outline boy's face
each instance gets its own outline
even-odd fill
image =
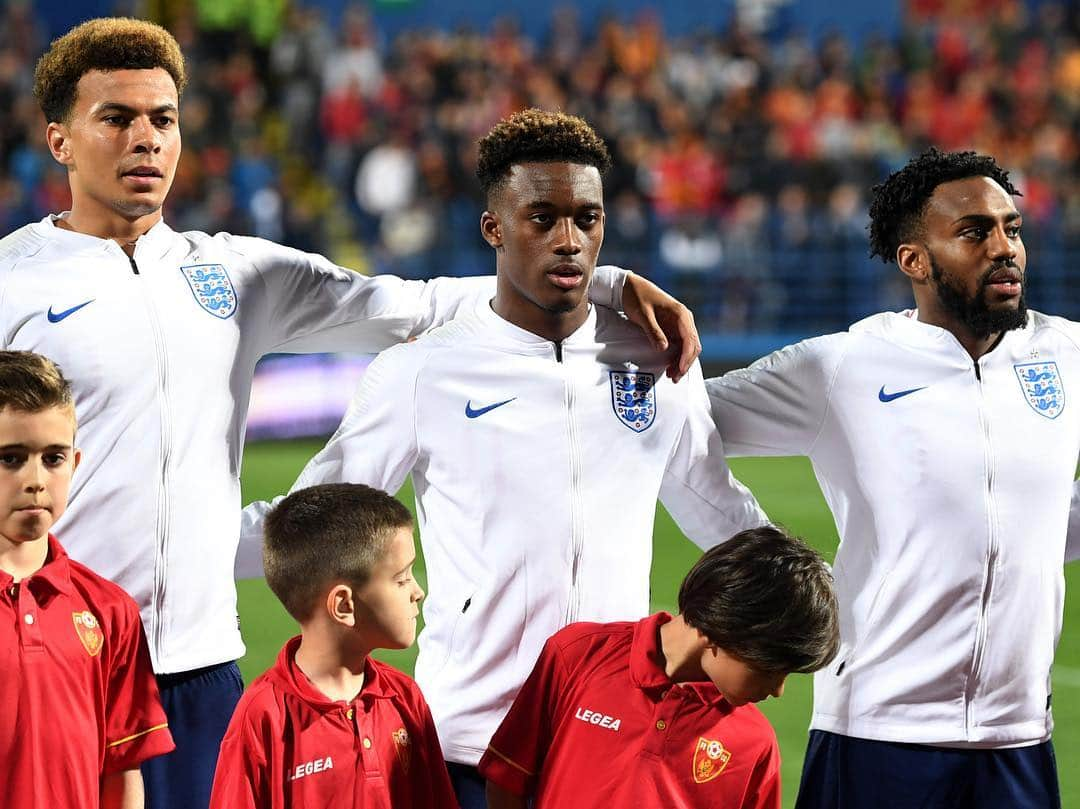
[[[355,591],[357,626],[368,636],[364,641],[373,648],[401,649],[409,647],[415,640],[419,603],[425,594],[414,578],[412,570],[416,555],[411,527],[398,527],[394,532],[381,559],[375,564],[366,583]]]
[[[732,706],[738,706],[753,702],[761,702],[770,696],[778,697],[782,695],[787,675],[760,671],[742,660],[728,654],[715,646],[709,645],[703,650],[702,667],[708,677]]]
[[[74,446],[74,415],[70,409],[56,407],[32,413],[8,408],[0,409],[0,544],[8,547],[45,538],[53,525],[65,511],[71,479],[80,457]]]

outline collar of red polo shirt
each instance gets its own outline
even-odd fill
[[[46,586],[58,593],[66,595],[70,593],[72,588],[70,572],[69,558],[66,552],[55,537],[51,533],[48,537],[48,549],[46,558],[43,566],[20,582],[30,587],[32,591],[37,592],[39,587]],[[14,576],[0,569],[0,590],[5,589],[14,583]]]
[[[670,688],[673,682],[665,672],[666,661],[660,643],[660,627],[672,620],[672,614],[661,611],[637,623],[631,645],[630,666],[631,678],[635,685],[645,691],[663,691]],[[715,705],[724,700],[723,696],[712,682],[707,680],[676,683],[694,693],[705,705]]]
[[[364,669],[364,682],[361,690],[351,701],[332,700],[318,689],[296,663],[295,657],[301,641],[301,636],[295,636],[286,643],[279,654],[276,665],[267,672],[267,676],[271,678],[282,688],[293,693],[314,709],[322,712],[340,709],[343,704],[354,703],[358,700],[373,699],[388,699],[399,695],[393,683],[381,673],[370,657],[366,658]]]

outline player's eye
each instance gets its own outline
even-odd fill
[[[7,466],[17,465],[21,460],[18,456],[11,454],[2,454],[0,457],[0,464]]]
[[[63,464],[66,459],[66,455],[63,453],[49,453],[43,456],[43,459],[46,465],[51,466],[58,466]]]
[[[541,225],[549,225],[553,221],[551,215],[546,213],[537,213],[530,216],[530,221],[534,222]]]

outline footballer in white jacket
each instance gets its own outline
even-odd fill
[[[812,735],[799,796],[799,807],[1042,807],[1056,805],[1057,784],[1050,745],[1050,670],[1062,621],[1064,552],[1074,474],[1080,454],[1080,421],[1072,410],[1080,399],[1080,325],[1026,310],[1023,300],[1025,254],[1007,176],[991,159],[966,153],[948,155],[930,150],[875,189],[870,240],[879,255],[892,256],[912,280],[919,310],[875,315],[852,326],[848,332],[811,339],[776,352],[746,368],[706,382],[726,449],[732,455],[808,455],[841,536],[833,570],[841,613],[841,651],[830,667],[815,674]],[[935,748],[967,748],[932,758]]]
[[[386,351],[370,365],[338,431],[299,476],[294,489],[330,482],[360,482],[394,492],[411,473],[429,585],[415,673],[434,715],[445,755],[450,762],[475,766],[550,634],[573,621],[633,620],[648,614],[653,517],[658,495],[691,540],[706,548],[767,520],[748,491],[730,475],[697,363],[677,386],[664,377],[665,355],[655,350],[617,313],[589,306],[585,294],[604,232],[600,171],[608,156],[602,142],[580,118],[531,110],[501,121],[481,143],[479,173],[490,198],[480,228],[497,255],[498,283],[495,300],[415,341]],[[243,532],[257,534],[267,503],[246,508]],[[455,775],[455,785],[464,807],[476,804]]]
[[[145,765],[148,805],[161,809],[207,806],[218,745],[242,688],[235,660],[244,650],[237,624],[234,567],[238,540],[239,474],[247,407],[255,364],[264,353],[322,351],[375,352],[453,316],[460,303],[491,295],[491,280],[418,282],[362,277],[321,258],[254,238],[174,232],[162,220],[162,206],[169,192],[181,150],[179,105],[187,74],[178,44],[164,28],[138,19],[108,18],[87,21],[53,42],[36,67],[34,90],[46,119],[45,139],[55,160],[68,169],[72,211],[24,227],[0,242],[0,348],[35,350],[56,360],[73,384],[84,462],[74,481],[69,509],[56,528],[70,554],[127,589],[139,602],[178,751]],[[605,274],[596,290],[602,304],[620,300],[622,274]],[[692,318],[677,303],[665,322],[692,331]],[[685,369],[700,344],[687,332],[678,368]],[[672,301],[643,281],[642,295]],[[627,283],[632,304],[640,278]],[[650,302],[641,298],[647,321]]]
[[[329,482],[361,482],[395,493],[411,473],[415,489],[421,541],[430,579],[415,675],[431,707],[447,759],[475,766],[548,637],[569,622],[632,620],[648,614],[653,522],[657,495],[687,535],[704,549],[766,519],[746,489],[730,475],[697,363],[677,386],[663,376],[666,359],[615,311],[593,308],[584,324],[558,344],[500,318],[485,302],[473,317],[461,317],[414,342],[384,351],[368,368],[338,431],[299,476],[292,490]],[[258,503],[245,509],[244,533],[255,539],[269,504]]]

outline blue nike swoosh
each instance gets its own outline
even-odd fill
[[[474,419],[492,410],[514,401],[516,397],[515,397],[477,409],[471,408],[471,399],[466,403],[465,414],[467,418]]]
[[[53,313],[51,305],[47,313],[47,318],[50,323],[58,323],[77,311],[93,302],[96,299],[91,299],[85,302],[58,313]]]
[[[900,398],[925,389],[926,386],[890,393],[886,393],[883,385],[878,394],[879,400],[884,403],[888,403]]]

